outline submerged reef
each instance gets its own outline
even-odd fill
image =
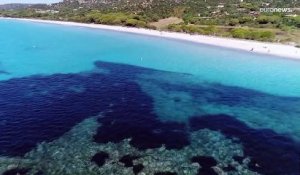
[[[300,100],[296,98],[279,97],[236,87],[231,87],[195,80],[189,75],[159,71],[126,65],[101,62],[95,62],[96,69],[107,70],[103,72],[94,70],[77,74],[59,74],[18,78],[0,82],[0,155],[5,157],[0,157],[0,173],[3,173],[24,168],[28,169],[27,174],[32,175],[39,173],[64,175],[97,174],[135,175],[172,174],[185,175],[208,174],[231,174],[254,175],[258,174],[275,175],[280,174],[298,175],[300,162],[299,142],[290,134],[298,131],[294,127],[299,120],[283,122],[285,124],[282,130],[272,128],[283,117],[278,115],[286,112],[292,119],[299,110],[281,103],[286,102],[293,105],[300,104]],[[275,119],[267,115],[264,119],[261,114],[276,114]],[[254,109],[258,109],[258,116],[253,115]],[[292,126],[292,130],[286,130],[286,126]],[[283,111],[273,111],[281,107]],[[272,125],[265,121],[273,121]],[[152,77],[158,74],[162,77]]]
[[[257,129],[249,128],[247,125],[233,117],[226,115],[208,115],[204,116],[195,117],[190,119],[190,123],[191,129],[195,131],[201,129],[207,128],[207,129],[219,131],[229,138],[238,138],[241,143],[242,143],[244,152],[245,155],[250,157],[251,159],[249,166],[250,169],[257,172],[268,175],[277,174],[292,174],[297,175],[300,171],[300,145],[290,138],[280,134],[278,134],[273,131],[269,129]]]
[[[93,136],[99,126],[95,117],[84,120],[68,132],[58,139],[48,143],[39,144],[37,148],[26,154],[23,161],[18,160],[14,161],[10,161],[7,165],[15,164],[18,162],[19,166],[31,168],[27,175],[34,175],[40,172],[46,175],[51,174],[79,175],[84,174],[94,175],[99,174],[107,174],[112,173],[118,175],[122,175],[153,174],[159,172],[173,172],[181,175],[196,175],[200,166],[190,162],[191,158],[196,155],[214,156],[218,162],[219,171],[224,166],[231,164],[239,169],[246,174],[256,174],[246,169],[246,165],[235,163],[232,157],[238,155],[243,156],[241,146],[226,138],[217,132],[204,129],[191,133],[191,144],[183,149],[173,149],[169,150],[164,147],[145,150],[139,150],[131,146],[128,139],[124,140],[119,143],[96,144],[93,140]],[[93,156],[100,152],[104,152],[109,153],[109,157],[101,167],[90,161]],[[118,161],[129,155],[138,155],[139,158],[132,161],[133,167],[127,167],[122,163]],[[25,159],[29,162],[25,166]],[[0,175],[1,169],[3,164],[0,164]],[[2,163],[6,161],[4,159]]]

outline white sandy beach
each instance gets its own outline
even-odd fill
[[[163,31],[152,30],[148,29],[127,27],[117,26],[113,26],[97,24],[89,24],[72,22],[56,21],[47,20],[31,19],[12,19],[14,20],[18,20],[34,22],[54,24],[63,25],[92,28],[99,29],[111,30],[121,32],[133,33],[138,34],[167,38],[182,40],[198,43],[211,45],[229,48],[242,50],[257,53],[277,56],[289,58],[300,59],[300,49],[290,45],[286,45],[277,43],[271,43],[255,41],[237,39],[217,37],[212,36],[198,35],[192,35],[184,33],[180,33]]]

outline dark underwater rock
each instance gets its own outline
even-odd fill
[[[195,162],[199,164],[202,167],[198,170],[198,174],[201,175],[217,175],[217,174],[212,168],[212,167],[217,165],[217,162],[213,157],[209,156],[194,156],[193,158],[192,156],[191,162]]]
[[[200,164],[201,166],[201,167],[205,168],[209,168],[217,165],[217,161],[212,157],[208,156],[194,156],[196,157],[192,157],[191,161],[194,162],[196,162]]]
[[[251,170],[267,175],[272,175],[276,174],[281,175],[281,174],[298,175],[300,171],[300,145],[296,142],[290,138],[280,134],[276,133],[269,129],[256,129],[248,127],[246,124],[238,120],[234,117],[228,115],[224,115],[210,115],[195,117],[191,118],[189,123],[192,131],[194,131],[205,128],[216,131],[219,131],[227,137],[232,138],[238,138],[243,146],[245,156],[249,156],[251,160],[250,164],[248,165]],[[235,158],[240,162],[242,161],[242,158]]]
[[[120,158],[122,159],[118,160],[123,163],[125,166],[126,167],[132,167],[133,165],[133,160],[137,159],[140,157],[138,156],[126,155]]]
[[[153,175],[177,175],[177,173],[173,172],[158,172]]]
[[[35,175],[43,175],[45,174],[41,171],[39,171],[34,174]]]
[[[177,97],[175,97],[173,98],[174,102],[180,102],[181,100],[181,98]]]
[[[100,153],[96,153],[91,159],[91,161],[95,163],[100,167],[104,165],[106,161],[109,157],[109,154],[105,152],[98,152]]]
[[[26,175],[29,171],[31,169],[23,168],[16,168],[12,169],[6,171],[1,175]]]
[[[136,175],[144,169],[144,166],[142,164],[138,164],[133,166],[133,171],[135,175]]]
[[[217,173],[211,168],[200,168],[198,171],[198,175],[218,175],[218,173]]]
[[[226,171],[224,172],[234,171],[237,169],[231,165],[229,165],[227,166],[222,168],[222,170]]]
[[[10,73],[6,71],[0,70],[0,74],[8,74],[6,75],[10,74]]]
[[[244,157],[240,156],[233,156],[233,159],[241,164],[243,163]]]

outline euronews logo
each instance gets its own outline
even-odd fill
[[[271,13],[292,13],[293,12],[293,8],[260,8],[260,12]]]

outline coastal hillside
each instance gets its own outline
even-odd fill
[[[50,7],[49,5],[45,4],[29,4],[25,3],[27,4],[17,3],[13,3],[9,4],[0,4],[0,10],[18,10],[22,9],[31,8],[46,9]]]
[[[26,6],[12,10],[0,10],[0,16],[13,17],[40,18],[44,19],[70,21],[89,23],[96,23],[112,25],[117,25],[148,28],[155,29],[196,34],[213,35],[263,41],[279,42],[293,45],[300,46],[300,1],[296,0],[194,0],[65,0],[62,2],[50,5]]]
[[[26,8],[31,6],[31,4],[2,4],[4,5],[0,5],[0,10],[6,10],[15,9],[19,9]]]

